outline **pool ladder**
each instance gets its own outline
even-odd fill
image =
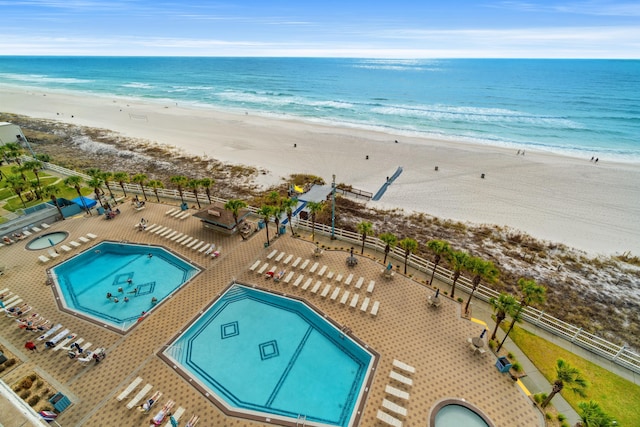
[[[301,426],[303,427],[306,426],[306,415],[298,415],[298,419],[296,423],[296,427]]]

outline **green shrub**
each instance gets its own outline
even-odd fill
[[[25,400],[31,395],[31,391],[29,390],[23,390],[20,395],[21,398]]]
[[[29,389],[33,385],[33,381],[28,377],[24,379],[23,379],[20,384],[23,389]]]
[[[553,415],[551,413],[547,412],[545,413],[545,417],[547,420],[551,420],[553,417]]]
[[[491,339],[488,343],[489,348],[492,350],[496,347],[496,342],[492,340]]]
[[[28,404],[33,407],[40,401],[41,397],[38,395],[34,395],[28,400]]]
[[[566,416],[564,414],[560,413],[557,415],[557,419],[562,422],[566,420]]]
[[[3,365],[5,364],[1,365],[0,366],[0,372],[2,372],[7,368]]]
[[[36,388],[39,388],[43,386],[44,384],[44,382],[40,379],[39,378],[36,382]]]
[[[29,378],[32,382],[36,381],[38,377],[37,376],[35,373],[30,374],[27,378]]]
[[[508,352],[507,356],[510,360],[514,360],[515,358],[514,354],[512,352]]]
[[[512,364],[512,369],[516,372],[521,372],[522,368],[522,366],[517,362],[516,362]]]
[[[569,423],[565,421],[564,420],[561,424],[561,427],[571,427]]]
[[[10,359],[5,363],[6,368],[7,367],[10,367],[16,364],[17,362],[18,361],[14,358]]]
[[[463,302],[463,298],[459,297],[458,296],[457,300],[460,304],[461,303]],[[446,295],[446,292],[445,293]]]

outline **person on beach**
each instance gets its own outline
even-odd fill
[[[36,344],[31,341],[29,341],[25,343],[25,348],[33,352],[38,352]]]

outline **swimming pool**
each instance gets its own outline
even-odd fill
[[[346,427],[354,425],[376,358],[372,352],[342,334],[340,330],[300,301],[236,284],[232,286],[182,334],[170,343],[162,355],[184,375],[197,383],[205,394],[215,396],[216,403],[224,411],[232,415],[262,420],[273,419],[294,423],[303,416],[307,425],[322,425]]]
[[[494,427],[494,423],[479,409],[464,399],[443,399],[436,404],[432,409],[429,417],[430,421],[429,426],[434,427],[456,427],[460,426],[471,427]]]
[[[161,247],[110,242],[102,242],[51,269],[52,276],[62,307],[85,316],[89,319],[118,331],[125,331],[135,324],[143,311],[148,312],[201,271],[201,270]],[[112,294],[109,299],[106,294]]]
[[[54,232],[45,234],[37,237],[33,239],[27,243],[26,248],[30,250],[37,250],[46,249],[51,247],[63,241],[68,237],[68,233],[63,231]]]

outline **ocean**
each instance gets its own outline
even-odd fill
[[[640,60],[442,59],[422,59],[408,60],[321,58],[212,58],[190,57],[21,57],[0,57],[0,84],[52,91],[60,91],[176,103],[180,105],[292,118],[314,122],[385,131],[396,135],[422,136],[523,149],[534,149],[574,156],[633,162],[640,162]]]

